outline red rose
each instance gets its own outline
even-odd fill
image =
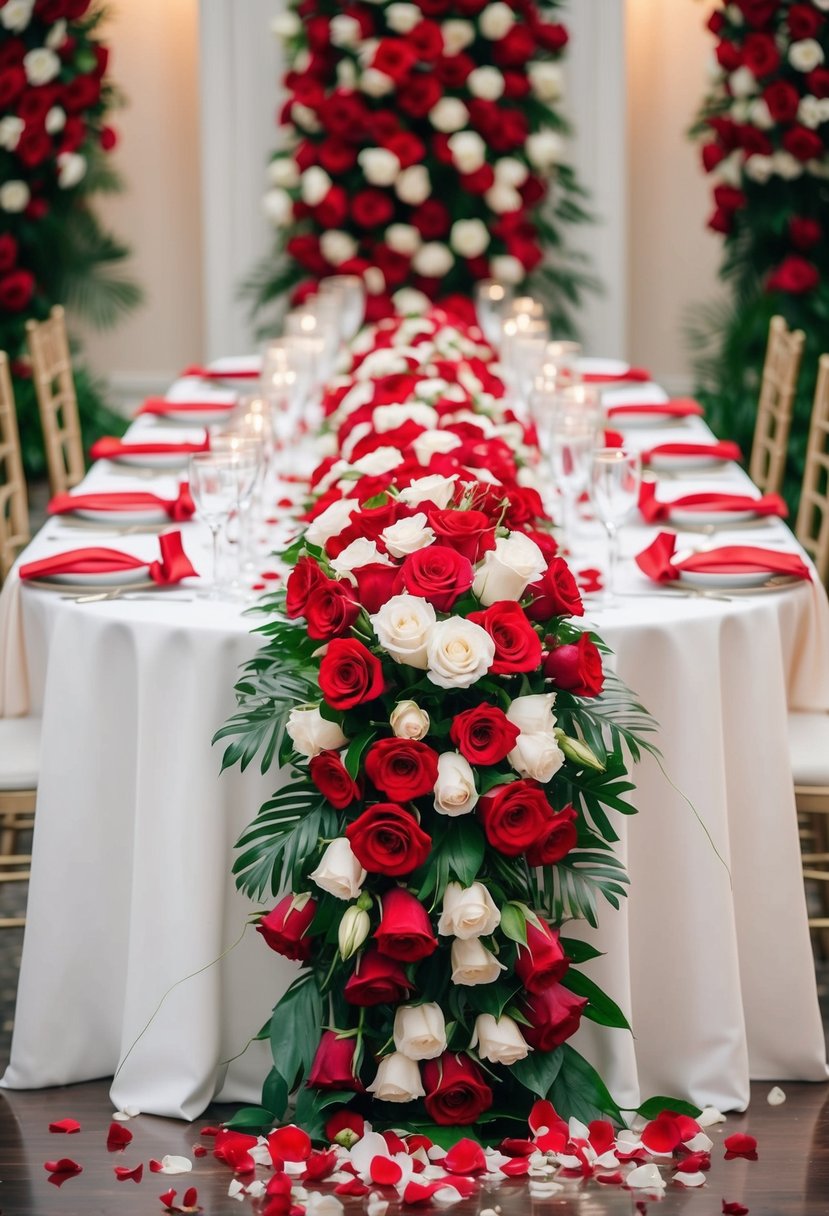
[[[398,85],[409,75],[417,60],[417,52],[407,39],[388,37],[380,40],[374,55],[371,66],[389,77]]]
[[[542,579],[528,588],[528,592],[534,597],[526,609],[526,615],[533,621],[544,621],[554,616],[580,616],[585,613],[578,587],[566,561],[562,558],[556,556],[550,563]]]
[[[391,598],[399,570],[393,565],[382,563],[371,563],[356,569],[352,572],[357,582],[357,595],[361,604],[368,613],[376,613]]]
[[[742,64],[742,57],[738,48],[732,43],[728,41],[722,41],[715,47],[715,55],[719,65],[728,72],[733,72]]]
[[[788,15],[788,24],[792,39],[797,40],[813,38],[818,34],[824,19],[822,14],[809,5],[804,3],[792,5]]]
[[[438,17],[444,15],[450,7],[452,0],[420,0],[419,7],[424,14],[430,17]]]
[[[527,117],[521,110],[513,109],[502,109],[497,111],[498,117],[492,128],[488,133],[488,140],[493,150],[499,153],[506,153],[516,149],[523,148],[529,134],[529,125]]]
[[[763,155],[771,155],[774,149],[771,140],[764,132],[749,124],[739,126],[737,132],[740,144],[746,155],[756,154]]]
[[[725,158],[726,154],[725,150],[716,142],[710,142],[703,145],[701,151],[701,157],[703,166],[706,172],[710,173]]]
[[[307,1083],[309,1087],[334,1090],[347,1090],[364,1092],[364,1086],[355,1072],[354,1057],[358,1042],[356,1036],[345,1038],[338,1038],[336,1030],[327,1030],[323,1033],[312,1064]]]
[[[431,73],[421,73],[410,78],[400,90],[398,95],[399,107],[413,118],[424,118],[443,96],[443,91],[439,82]]]
[[[822,226],[815,220],[802,217],[792,217],[789,222],[789,236],[794,246],[803,252],[812,248],[821,241],[823,234]]]
[[[523,67],[536,51],[536,39],[530,30],[526,25],[514,23],[505,35],[494,43],[492,51],[494,62],[500,67]]]
[[[524,1001],[523,1012],[531,1025],[522,1025],[522,1033],[529,1045],[539,1051],[549,1052],[573,1036],[578,1029],[583,1011],[588,1002],[587,998],[579,997],[559,984],[554,984],[543,992],[535,995]]]
[[[438,945],[432,926],[425,908],[415,896],[401,887],[393,887],[382,896],[381,922],[374,935],[380,955],[407,963],[418,961],[432,954]]]
[[[741,190],[727,185],[722,184],[715,187],[713,194],[714,200],[717,206],[731,211],[740,209],[746,206],[747,200],[745,193]]]
[[[504,81],[504,97],[510,99],[523,99],[530,93],[531,87],[530,82],[522,71],[506,69],[503,73]]]
[[[96,75],[82,75],[76,77],[63,88],[61,98],[64,109],[69,113],[78,113],[97,104],[101,95],[101,79]]]
[[[809,261],[796,255],[791,255],[785,258],[767,280],[766,287],[768,291],[779,291],[797,295],[806,293],[814,289],[820,281],[820,276],[816,267]]]
[[[337,751],[326,750],[311,758],[309,765],[309,776],[322,795],[337,809],[344,809],[359,797],[360,791],[357,784],[347,771]]]
[[[342,1131],[348,1130],[352,1132],[360,1139],[365,1133],[365,1120],[358,1112],[347,1109],[343,1109],[338,1111],[327,1120],[325,1126],[325,1138],[332,1143]]]
[[[454,549],[474,564],[481,559],[485,552],[495,547],[495,529],[483,512],[476,510],[436,510],[429,512],[429,522],[440,543]]]
[[[716,208],[712,213],[706,222],[708,228],[713,231],[724,235],[728,235],[733,231],[734,225],[734,213],[724,210],[721,208]]]
[[[4,273],[12,268],[16,262],[18,249],[16,241],[10,233],[0,233],[0,273]]]
[[[366,810],[346,828],[346,835],[354,854],[364,869],[372,873],[381,873],[391,877],[407,875],[424,863],[429,855],[432,840],[420,827],[414,815],[405,809],[393,803],[377,803]]]
[[[487,703],[482,703],[455,716],[450,729],[450,737],[462,756],[472,764],[486,766],[497,764],[513,749],[520,733],[519,728],[507,718],[506,714],[497,706]]]
[[[313,274],[320,276],[324,274],[327,268],[327,264],[321,253],[319,239],[312,234],[300,234],[289,238],[286,244],[286,252],[307,270]]]
[[[526,857],[530,866],[549,866],[561,860],[577,845],[577,830],[575,826],[576,812],[572,806],[568,805],[552,817],[543,837],[527,850]]]
[[[333,177],[338,177],[354,167],[357,162],[357,150],[340,138],[333,137],[323,140],[316,149],[320,165]]]
[[[768,76],[777,70],[780,64],[780,55],[773,36],[765,34],[751,34],[746,38],[743,49],[743,59],[745,64],[756,77]]]
[[[381,271],[388,288],[394,288],[403,284],[410,272],[411,260],[409,256],[393,250],[386,245],[382,244],[375,247],[373,255],[375,264]]]
[[[342,226],[348,214],[348,197],[345,190],[339,186],[332,186],[322,200],[314,209],[314,216],[323,228],[338,228]]]
[[[806,80],[807,86],[810,92],[819,98],[824,98],[829,96],[829,69],[820,67],[815,69],[807,75]]]
[[[563,49],[569,41],[569,35],[565,26],[558,23],[546,22],[539,22],[533,27],[540,46],[551,53],[555,53]]]
[[[32,275],[28,271],[22,270],[14,270],[0,280],[0,308],[10,312],[19,312],[25,309],[30,302],[34,293],[35,281]]]
[[[602,690],[604,678],[601,654],[586,633],[582,633],[576,644],[569,643],[556,646],[546,655],[544,662],[544,673],[555,685],[579,696],[590,697],[597,696]]]
[[[320,115],[326,135],[339,137],[349,142],[360,143],[369,115],[369,111],[361,96],[350,90],[338,88],[332,92],[322,105]]]
[[[18,66],[9,66],[0,71],[0,108],[4,109],[13,103],[26,87],[27,83],[25,72],[23,68]]]
[[[737,6],[743,14],[747,24],[753,28],[758,29],[768,25],[780,9],[780,0],[736,0]]]
[[[428,199],[411,213],[410,222],[418,231],[426,241],[439,239],[447,234],[451,225],[451,216],[446,206],[437,199]]]
[[[326,702],[336,709],[349,709],[380,696],[385,689],[381,662],[359,641],[350,639],[335,639],[330,642],[326,653],[322,659],[319,672],[319,685]]]
[[[103,151],[108,152],[114,150],[118,142],[118,134],[115,128],[107,125],[102,127],[99,136],[99,144]]]
[[[471,562],[452,548],[435,543],[406,557],[399,571],[399,589],[425,599],[441,612],[449,612],[456,600],[470,588],[474,580],[474,572]]]
[[[19,160],[28,168],[34,168],[52,155],[52,142],[45,130],[37,126],[27,125],[15,149],[15,153]]]
[[[312,943],[307,934],[317,909],[317,903],[311,898],[288,894],[266,915],[260,918],[257,929],[271,949],[291,960],[307,962],[310,958]],[[306,901],[297,908],[293,903],[297,899]]]
[[[484,610],[469,614],[469,620],[483,628],[490,636],[495,644],[495,658],[489,671],[493,674],[508,674],[533,671],[539,666],[542,656],[541,642],[521,606],[516,601],[499,601]]]
[[[469,76],[476,66],[475,61],[468,55],[462,52],[453,56],[443,56],[437,61],[435,68],[438,80],[447,89],[462,89]]]
[[[507,856],[519,856],[542,838],[553,814],[552,810],[540,784],[532,780],[522,779],[496,787],[480,799],[478,806],[480,816],[488,843],[495,849]]]
[[[725,18],[722,12],[716,10],[708,19],[706,26],[712,34],[719,35],[725,24]]]
[[[528,992],[535,994],[541,993],[562,978],[568,969],[569,961],[560,944],[559,933],[541,920],[541,930],[529,921],[526,925],[527,931],[527,946],[519,946],[515,972]]]
[[[354,971],[346,983],[343,994],[349,1004],[366,1007],[381,1004],[397,1004],[405,999],[414,988],[414,984],[407,978],[402,963],[382,954],[376,949],[367,949],[359,955]]]
[[[438,1058],[425,1061],[422,1075],[424,1088],[426,1092],[425,1105],[430,1118],[438,1125],[459,1126],[474,1123],[482,1113],[491,1107],[493,1099],[492,1091],[485,1081],[483,1071],[468,1055],[445,1052]]]
[[[427,152],[422,141],[411,132],[400,132],[384,141],[384,146],[398,157],[402,167],[406,168],[422,162]]]
[[[312,639],[327,641],[347,633],[359,614],[360,608],[354,597],[354,591],[348,583],[325,578],[313,588],[313,593],[305,607],[304,613],[307,623],[307,633]]]
[[[440,25],[430,20],[422,20],[406,35],[407,41],[415,50],[420,60],[431,63],[438,59],[442,53],[443,47],[443,36]]]
[[[387,737],[372,744],[365,758],[365,768],[368,777],[379,791],[395,802],[403,803],[432,793],[438,776],[438,755],[433,749],[418,741]]]
[[[485,164],[478,169],[471,173],[460,175],[460,183],[464,191],[476,195],[482,195],[494,185],[495,179],[494,171],[491,165]]]
[[[821,157],[824,150],[823,141],[817,133],[804,126],[797,125],[785,132],[782,142],[785,150],[802,162]]]
[[[307,556],[302,556],[288,577],[286,584],[286,613],[289,618],[294,619],[304,614],[307,605],[316,588],[326,581],[326,577],[315,560]]]
[[[351,214],[354,221],[358,226],[368,229],[383,228],[390,220],[394,213],[394,205],[390,196],[377,189],[366,189],[356,193],[351,200]]]

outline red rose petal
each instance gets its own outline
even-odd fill
[[[196,1208],[198,1201],[197,1190],[195,1187],[191,1187],[185,1192],[182,1203],[182,1207],[186,1210]]]
[[[251,586],[251,590],[258,591],[266,589],[266,583],[252,583]]]
[[[644,1128],[641,1137],[642,1143],[652,1152],[662,1154],[671,1154],[681,1143],[681,1135],[678,1120],[669,1112],[663,1111]]]
[[[678,1172],[684,1172],[691,1173],[708,1170],[711,1165],[710,1153],[701,1151],[690,1154],[678,1163],[676,1167]]]
[[[361,1197],[369,1193],[369,1187],[364,1184],[356,1177],[348,1181],[340,1183],[334,1187],[334,1193],[338,1195]]]
[[[600,1155],[614,1147],[615,1143],[615,1131],[612,1124],[606,1120],[594,1120],[589,1124],[588,1133],[589,1142],[596,1153]]]
[[[132,1141],[133,1135],[123,1124],[113,1121],[110,1125],[106,1142],[108,1151],[112,1152],[122,1149]]]
[[[288,497],[283,497],[278,500],[276,505],[282,508],[290,508],[293,504],[293,500]],[[277,519],[272,521],[265,521],[268,522],[277,522]]]
[[[507,1155],[515,1157],[527,1157],[536,1151],[536,1144],[529,1140],[525,1140],[514,1138],[506,1138],[500,1143],[499,1148],[501,1152]]]
[[[389,1158],[378,1156],[372,1158],[369,1169],[371,1179],[379,1185],[392,1186],[402,1179],[402,1168],[398,1163]]]
[[[688,1116],[682,1115],[674,1115],[679,1127],[681,1138],[683,1143],[694,1138],[702,1130],[697,1121]]]
[[[300,1162],[305,1161],[310,1157],[312,1150],[311,1140],[307,1133],[295,1125],[290,1125],[285,1127],[277,1129],[268,1136],[268,1145],[272,1158],[292,1162]]]
[[[142,1163],[131,1169],[124,1167],[114,1167],[115,1178],[119,1181],[133,1180],[136,1184],[141,1182],[143,1174],[143,1163]]]
[[[326,1152],[315,1151],[311,1153],[306,1163],[306,1167],[303,1176],[303,1181],[320,1181],[326,1178],[337,1168],[337,1154],[335,1150],[325,1151]]]
[[[389,1130],[381,1133],[385,1141],[390,1153],[395,1154],[406,1151],[406,1146],[402,1139],[393,1131]]]
[[[206,1126],[201,1129],[199,1133],[200,1136],[206,1138],[215,1138],[222,1129],[217,1126]]]
[[[154,1159],[150,1159],[148,1165],[150,1172],[156,1173],[161,1171],[163,1168],[161,1161]]]
[[[194,1157],[199,1158],[205,1157],[208,1151],[206,1147],[200,1144],[194,1145],[192,1150]]]
[[[177,1193],[175,1189],[171,1188],[160,1196],[159,1195],[160,1202],[168,1209],[172,1207]]]
[[[624,1182],[624,1177],[620,1171],[616,1171],[608,1174],[597,1174],[594,1176],[597,1183],[608,1185],[622,1185]]]
[[[404,1203],[415,1205],[428,1203],[436,1191],[449,1184],[446,1180],[436,1180],[425,1183],[421,1183],[411,1179],[407,1184],[402,1197]]]
[[[744,1157],[748,1159],[757,1159],[757,1139],[747,1133],[734,1133],[724,1139],[723,1144],[726,1151],[725,1155],[726,1159],[732,1159],[738,1157]]]
[[[277,580],[281,577],[279,573],[274,571],[262,571],[260,577],[264,580]]]
[[[74,1134],[80,1132],[81,1126],[79,1122],[71,1118],[67,1118],[50,1123],[48,1129],[50,1133],[55,1133]]]
[[[722,1203],[722,1213],[726,1216],[746,1216],[749,1212],[749,1208],[738,1201],[727,1201],[723,1198]]]
[[[487,1167],[486,1157],[482,1148],[476,1141],[466,1138],[458,1141],[448,1152],[441,1162],[441,1166],[451,1174],[467,1176],[481,1173],[486,1171]]]
[[[411,1154],[415,1153],[418,1149],[422,1148],[428,1152],[433,1146],[433,1143],[428,1136],[421,1134],[415,1134],[407,1138],[406,1143],[406,1149]]]
[[[44,1163],[44,1167],[48,1173],[57,1174],[73,1175],[81,1173],[83,1167],[72,1159],[66,1157],[53,1161],[48,1161]]]
[[[569,1135],[567,1131],[557,1127],[551,1129],[539,1136],[534,1147],[540,1151],[545,1152],[549,1151],[561,1153],[566,1150],[569,1140]]]
[[[504,1164],[500,1168],[502,1173],[509,1177],[519,1177],[527,1174],[529,1170],[529,1160],[525,1157],[516,1157]]]

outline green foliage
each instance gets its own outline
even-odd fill
[[[316,978],[312,972],[304,972],[291,985],[274,1007],[270,1025],[270,1042],[274,1070],[284,1082],[284,1096],[287,1103],[287,1094],[295,1089],[308,1074],[319,1042],[323,1023],[323,1003]],[[270,1091],[274,1097],[282,1097],[283,1091],[272,1084]],[[284,1116],[285,1108],[274,1108],[274,1116],[278,1120]]]
[[[315,789],[302,780],[285,786],[261,807],[256,817],[240,837],[236,847],[240,850],[233,867],[237,886],[253,899],[260,900],[266,893],[275,896],[292,884],[298,890],[304,868],[309,858],[316,851],[320,838],[333,838],[338,832],[338,815]]]
[[[568,1043],[558,1049],[562,1054],[561,1064],[548,1095],[557,1111],[564,1111],[587,1124],[597,1118],[608,1117],[619,1123],[623,1122],[621,1111],[613,1099],[596,1070]]]

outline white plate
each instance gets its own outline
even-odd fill
[[[58,574],[41,575],[37,581],[44,583],[70,584],[82,587],[106,587],[146,583],[148,577],[147,564],[139,567],[107,573],[100,572],[88,573],[69,572]]]
[[[769,571],[701,572],[681,571],[678,581],[689,586],[703,588],[746,588],[759,587],[767,583],[772,575]]]
[[[757,512],[750,510],[740,510],[730,511],[726,510],[714,511],[701,509],[683,508],[675,508],[670,511],[670,520],[683,526],[704,525],[719,525],[743,523],[757,518]]]
[[[167,511],[160,507],[155,508],[107,510],[108,509],[78,509],[68,514],[81,519],[97,522],[112,524],[138,524],[163,522],[168,519]]]
[[[107,458],[115,463],[138,467],[181,468],[187,463],[190,453],[159,453],[135,454],[121,453]]]
[[[691,470],[713,468],[720,468],[731,462],[722,458],[708,455],[679,454],[675,455],[667,454],[655,454],[650,458],[649,467],[656,471],[660,470],[671,471]]]
[[[153,419],[174,422],[182,424],[191,424],[197,426],[207,426],[226,421],[236,407],[232,405],[211,410],[201,411],[185,411],[171,410],[161,414],[153,413],[142,416]]]
[[[608,411],[607,422],[614,429],[627,429],[663,426],[669,424],[675,424],[684,422],[686,418],[674,414],[651,411],[615,413]]]

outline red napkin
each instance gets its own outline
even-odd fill
[[[217,414],[230,412],[235,406],[235,402],[228,402],[204,401],[192,399],[184,401],[170,401],[165,398],[151,397],[146,399],[138,410],[137,415],[148,414],[158,416],[163,416],[170,413],[201,413],[214,410]]]
[[[767,572],[771,574],[786,574],[805,579],[811,579],[811,571],[796,553],[775,551],[753,546],[727,546],[696,553],[679,562],[672,560],[678,538],[674,533],[662,532],[648,547],[635,557],[636,563],[646,576],[657,582],[667,582],[678,578],[681,572],[719,573],[750,572]]]
[[[652,378],[650,372],[643,368],[629,367],[626,370],[614,373],[586,373],[582,375],[583,382],[589,384],[604,384],[622,382],[650,382]]]
[[[613,430],[605,429],[604,434],[604,447],[619,448],[624,445],[624,437],[620,432]]]
[[[104,459],[116,459],[122,455],[154,455],[191,454],[208,451],[210,447],[209,437],[206,433],[202,442],[176,442],[170,443],[148,442],[123,442],[118,438],[106,436],[96,441],[91,447],[90,454],[93,460]]]
[[[642,453],[643,463],[649,463],[652,455],[677,456],[691,456],[708,457],[730,461],[739,461],[743,457],[738,445],[732,441],[717,441],[704,443],[683,442],[660,444]]]
[[[260,371],[251,369],[226,370],[224,371],[211,369],[198,365],[191,365],[180,374],[184,377],[196,377],[208,380],[218,379],[222,380],[233,379],[258,380],[260,376]]]
[[[657,415],[668,415],[672,417],[679,417],[702,416],[704,412],[703,407],[693,399],[687,398],[677,398],[661,403],[648,402],[644,403],[627,403],[607,407],[607,417],[616,418],[629,414],[644,415],[650,414]]]
[[[656,498],[656,484],[651,481],[642,481],[638,507],[646,522],[653,523],[668,519],[674,508],[703,508],[713,511],[728,511],[737,512],[750,510],[757,515],[787,517],[788,508],[780,496],[775,494],[766,494],[759,498],[741,494],[714,492],[700,492],[684,496],[667,503],[659,503]]]
[[[107,492],[74,494],[64,493],[56,495],[48,504],[47,512],[51,515],[70,513],[80,509],[117,512],[150,509],[157,507],[163,508],[171,519],[178,522],[190,520],[196,511],[187,481],[180,483],[178,496],[174,499],[169,499],[147,492]]]
[[[146,567],[150,578],[161,586],[176,583],[184,578],[198,575],[184,552],[180,532],[176,531],[159,536],[160,559],[151,562],[143,561],[135,556],[112,549],[98,547],[73,550],[25,564],[18,569],[21,580],[36,579],[55,574],[103,574],[124,572]]]

